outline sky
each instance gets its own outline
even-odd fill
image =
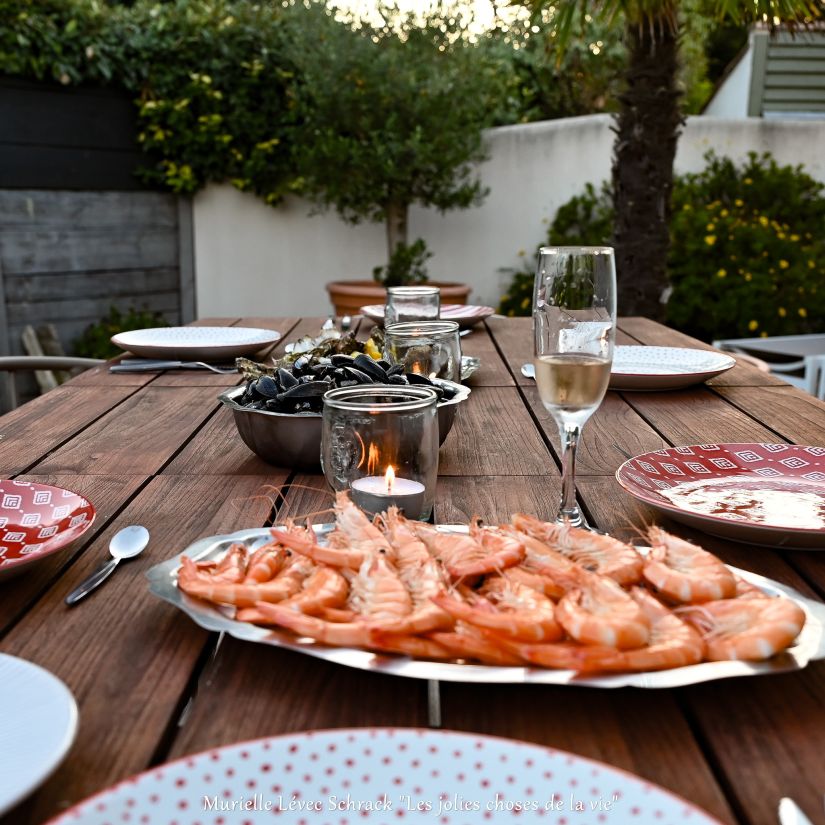
[[[505,8],[508,0],[500,0],[494,5],[493,0],[454,0],[450,3],[445,0],[444,4],[459,9],[467,9],[471,11],[474,19],[473,29],[483,30],[491,27],[495,18],[495,5],[497,5],[501,14],[506,18],[511,13]],[[348,12],[353,12],[356,16],[370,18],[377,5],[376,0],[330,0],[330,5]],[[403,12],[423,12],[438,5],[438,0],[392,0],[392,4],[397,7]]]

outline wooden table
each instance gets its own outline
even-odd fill
[[[113,375],[98,367],[0,419],[0,474],[69,487],[91,498],[98,510],[97,522],[81,543],[0,587],[0,649],[44,666],[68,683],[80,706],[80,733],[65,762],[37,793],[0,821],[3,825],[39,823],[79,800],[149,766],[218,745],[283,732],[346,726],[426,726],[427,683],[347,669],[292,652],[211,635],[147,591],[144,572],[200,537],[266,524],[270,518],[317,511],[331,504],[322,477],[268,466],[247,450],[215,395],[237,378],[199,372]],[[726,822],[775,824],[778,798],[790,795],[822,822],[825,785],[825,663],[816,663],[801,673],[717,682],[676,690],[604,690],[545,686],[442,684],[443,727],[504,736],[556,746],[627,769],[688,798]],[[663,393],[611,393],[585,428],[578,464],[580,498],[590,521],[623,537],[654,515],[621,491],[613,476],[624,456],[669,445],[756,440],[825,444],[825,405],[768,375],[742,364],[698,389]],[[530,319],[493,319],[462,341],[466,353],[481,356],[483,366],[471,382],[473,391],[442,451],[435,519],[441,522],[465,521],[475,513],[490,521],[505,520],[516,510],[552,516],[559,496],[558,438],[534,388],[518,371],[531,354]],[[825,555],[757,549],[697,535],[678,525],[666,524],[677,534],[697,538],[727,561],[775,578],[821,599],[825,593]],[[104,560],[109,539],[118,528],[141,523],[151,530],[152,544],[140,558],[122,566],[102,589],[73,609],[63,605],[64,596]],[[620,343],[705,346],[649,320],[631,317],[620,322]],[[274,327],[288,339],[319,329],[321,320],[234,318],[199,322]]]

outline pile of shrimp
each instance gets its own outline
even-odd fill
[[[188,596],[235,608],[235,620],[284,629],[324,644],[404,654],[421,659],[474,661],[497,666],[536,666],[590,672],[654,671],[719,660],[764,660],[786,649],[801,632],[806,614],[791,598],[771,597],[733,574],[717,557],[654,526],[646,531],[651,549],[645,558],[635,548],[611,537],[518,514],[509,525],[485,526],[473,519],[468,534],[444,533],[429,524],[407,520],[395,507],[371,520],[340,492],[335,503],[336,526],[322,546],[313,530],[290,522],[272,530],[272,541],[251,553],[241,544],[233,545],[219,562],[199,562],[183,557],[177,584]]]

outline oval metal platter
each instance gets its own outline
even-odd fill
[[[768,578],[731,566],[732,571],[770,595],[791,598],[806,612],[806,624],[795,643],[787,651],[764,662],[744,662],[740,661],[708,662],[664,671],[580,676],[573,671],[545,669],[533,667],[499,667],[476,664],[416,660],[405,656],[376,653],[360,649],[329,647],[306,638],[297,638],[288,631],[265,628],[234,620],[234,608],[217,606],[188,596],[178,589],[176,581],[181,556],[186,555],[196,561],[219,560],[232,543],[243,543],[253,549],[272,538],[268,528],[257,528],[198,540],[177,556],[150,569],[147,573],[150,591],[181,610],[200,626],[210,631],[224,632],[238,639],[281,647],[354,668],[418,679],[478,683],[537,683],[602,688],[636,687],[645,688],[672,688],[720,679],[802,670],[810,661],[825,658],[825,604],[807,598],[793,589]],[[465,525],[442,525],[438,527],[445,532],[468,532]],[[321,541],[334,525],[327,524],[314,527]]]

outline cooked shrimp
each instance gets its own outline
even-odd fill
[[[567,590],[558,582],[569,576],[571,570],[576,566],[575,562],[538,539],[508,526],[500,528],[506,533],[518,539],[524,548],[525,554],[523,561],[505,571],[508,575],[512,573],[515,578],[538,589],[537,583],[546,596],[558,600]],[[536,583],[530,584],[529,578]]]
[[[314,531],[287,522],[285,528],[272,528],[272,534],[277,541],[296,553],[305,556],[318,564],[325,564],[333,567],[357,570],[361,567],[370,555],[369,551],[361,547],[340,541],[336,544],[331,544],[324,546],[318,544]]]
[[[641,578],[644,559],[633,547],[612,537],[569,525],[544,522],[523,514],[516,514],[512,520],[515,527],[520,531],[548,545],[576,562],[588,570],[610,577],[620,584],[625,585],[638,583]]]
[[[619,650],[605,646],[585,646],[580,651],[564,648],[566,666],[581,672],[600,671],[647,671],[662,670],[695,664],[703,660],[705,645],[700,635],[689,625],[642,588],[634,588],[630,595],[640,606],[650,625],[650,635],[646,646],[630,650]],[[521,648],[520,653],[530,661],[539,662],[542,654]],[[560,661],[557,651],[555,661]]]
[[[556,619],[573,639],[584,644],[598,644],[619,649],[640,647],[649,641],[649,622],[638,603],[612,579],[575,567],[567,584],[570,588],[556,607]]]
[[[704,634],[707,649],[706,658],[711,661],[728,660],[764,660],[786,649],[800,633],[805,623],[806,617],[802,608],[789,598],[738,598],[719,600],[680,609],[679,613]]]
[[[736,580],[732,572],[714,555],[685,540],[676,537],[655,526],[650,526],[647,532],[652,547],[644,566],[643,576],[660,593],[669,599],[682,603],[698,603],[734,597],[736,591]]]
[[[435,596],[434,601],[452,616],[469,624],[488,628],[509,637],[524,641],[554,641],[562,638],[563,632],[555,618],[553,602],[542,594],[526,586],[500,578],[487,579],[479,592],[469,591],[463,600],[451,595]]]
[[[414,527],[415,533],[424,543],[430,553],[444,564],[447,571],[454,580],[477,576],[503,569],[519,562],[524,556],[524,549],[514,541],[505,541],[506,537],[493,532],[483,531],[478,538],[470,535],[441,533],[433,526],[417,522]]]
[[[490,640],[472,626],[462,622],[457,622],[454,631],[448,632],[439,631],[429,634],[429,637],[450,651],[451,658],[468,659],[474,659],[484,664],[499,666],[515,666],[522,665],[523,661],[514,653],[509,651],[502,646],[499,636],[491,634]]]
[[[271,580],[282,568],[288,557],[288,551],[274,541],[261,547],[253,553],[249,560],[244,581],[248,583],[253,582],[263,582]]]
[[[190,559],[184,556],[181,560],[181,567],[178,572],[178,587],[189,595],[215,603],[248,607],[260,602],[280,602],[299,592],[304,578],[312,571],[312,564],[302,559],[303,566],[295,564],[270,581],[261,583],[232,582],[224,581],[198,569]]]
[[[387,539],[381,531],[352,501],[346,491],[341,491],[336,494],[335,510],[337,530],[348,540],[351,545],[356,545],[370,555],[380,552],[387,553],[391,558],[394,550]]]
[[[236,543],[231,545],[220,561],[218,561],[212,569],[210,574],[213,580],[230,583],[237,583],[243,581],[246,573],[248,560],[248,549],[242,544]],[[198,568],[204,570],[199,563]]]
[[[368,646],[373,649],[385,652],[397,653],[417,658],[441,660],[449,660],[453,658],[451,651],[437,641],[430,637],[390,633],[380,628],[370,630],[370,638]]]

